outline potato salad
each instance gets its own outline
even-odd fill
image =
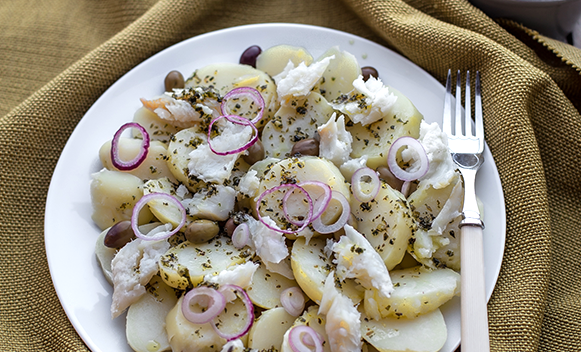
[[[411,351],[439,351],[447,340],[447,329],[440,307],[460,292],[460,254],[458,236],[464,187],[448,151],[447,138],[436,123],[428,124],[412,102],[395,88],[387,85],[374,67],[361,67],[353,55],[334,46],[316,59],[305,48],[280,45],[268,48],[251,47],[241,54],[239,62],[214,63],[189,73],[170,71],[158,96],[143,97],[132,121],[122,124],[98,152],[103,169],[93,175],[90,185],[94,222],[102,231],[94,249],[105,277],[112,286],[111,319],[126,319],[126,337],[132,349],[139,352],[270,351],[296,352]]]

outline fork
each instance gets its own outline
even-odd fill
[[[490,348],[487,309],[487,303],[485,292],[483,249],[483,239],[482,235],[484,224],[481,219],[475,192],[475,181],[477,172],[483,162],[484,138],[480,80],[479,71],[476,72],[475,89],[475,124],[472,123],[470,95],[470,71],[466,73],[464,120],[462,117],[461,94],[461,72],[457,72],[455,113],[452,117],[451,69],[447,76],[443,121],[443,131],[447,134],[450,153],[462,176],[464,184],[464,200],[462,212],[462,220],[460,224],[461,263],[461,347],[463,352],[488,352]]]

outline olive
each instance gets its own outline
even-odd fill
[[[265,155],[265,150],[263,145],[259,138],[254,144],[247,149],[248,154],[244,155],[242,157],[244,161],[250,165],[252,165],[259,161],[264,159]]]
[[[376,79],[379,77],[378,72],[374,67],[368,66],[366,66],[361,68],[363,79],[365,81],[367,81],[370,77],[371,76],[375,77]]]
[[[178,89],[180,88],[184,88],[185,86],[185,81],[183,75],[178,71],[173,71],[169,72],[165,78],[164,82],[165,84],[165,91],[168,92],[172,92],[174,88]]]
[[[403,186],[403,181],[396,178],[387,166],[379,166],[376,171],[379,173],[379,177],[389,184],[393,189],[401,190],[402,184]]]
[[[319,156],[319,141],[314,138],[307,138],[295,143],[291,151],[290,155],[292,156],[296,155],[300,155]]]
[[[262,50],[259,46],[255,45],[249,47],[244,51],[240,57],[239,62],[240,64],[244,64],[249,65],[255,68],[256,68],[256,60],[258,56],[262,51]]]
[[[135,236],[134,232],[131,226],[131,222],[127,220],[125,221],[121,221],[117,223],[110,228],[106,234],[104,238],[104,246],[111,248],[120,248],[132,240]]]
[[[185,232],[185,236],[187,240],[193,243],[204,243],[209,241],[215,237],[219,232],[220,229],[218,224],[214,221],[203,219],[199,219],[191,222],[186,228]]]
[[[224,227],[226,232],[228,236],[232,236],[232,235],[234,231],[237,226],[233,218],[229,218],[226,222]]]

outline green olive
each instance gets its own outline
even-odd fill
[[[216,222],[209,220],[203,219],[192,221],[187,227],[185,231],[185,236],[188,241],[199,244],[207,242],[214,238],[219,233],[220,227]]]
[[[184,88],[185,86],[185,81],[183,75],[178,71],[173,71],[169,72],[165,78],[164,82],[165,84],[165,91],[168,92],[172,92],[174,88],[178,89],[180,88]]]

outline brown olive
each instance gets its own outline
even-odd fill
[[[111,248],[120,248],[136,237],[131,226],[131,222],[127,220],[128,221],[121,221],[117,223],[110,228],[106,234],[104,238],[104,246]]]
[[[240,57],[239,62],[240,64],[244,64],[249,65],[255,68],[256,68],[256,63],[257,57],[261,54],[262,50],[259,46],[255,45],[249,47],[244,51]]]
[[[244,155],[242,157],[244,161],[250,165],[252,165],[259,161],[264,159],[265,155],[265,150],[263,145],[259,138],[254,144],[247,149],[248,154]]]
[[[389,184],[393,189],[400,190],[403,184],[403,181],[396,178],[387,166],[379,166],[376,171],[379,173],[379,177]]]
[[[218,234],[220,229],[218,224],[214,221],[203,219],[199,219],[191,222],[186,228],[185,232],[185,236],[187,240],[193,243],[203,243],[207,242],[212,239]]]
[[[366,66],[361,68],[363,79],[365,81],[366,81],[372,76],[377,79],[379,77],[378,72],[374,67],[368,66]]]
[[[229,218],[226,222],[224,227],[227,235],[231,237],[234,231],[237,226],[233,218]]]
[[[291,156],[300,155],[319,156],[319,141],[314,138],[307,138],[295,143],[290,153]]]
[[[178,71],[173,71],[169,72],[165,78],[164,82],[165,84],[165,91],[167,92],[171,92],[175,88],[177,89],[186,87],[185,86],[185,81],[183,75]]]

